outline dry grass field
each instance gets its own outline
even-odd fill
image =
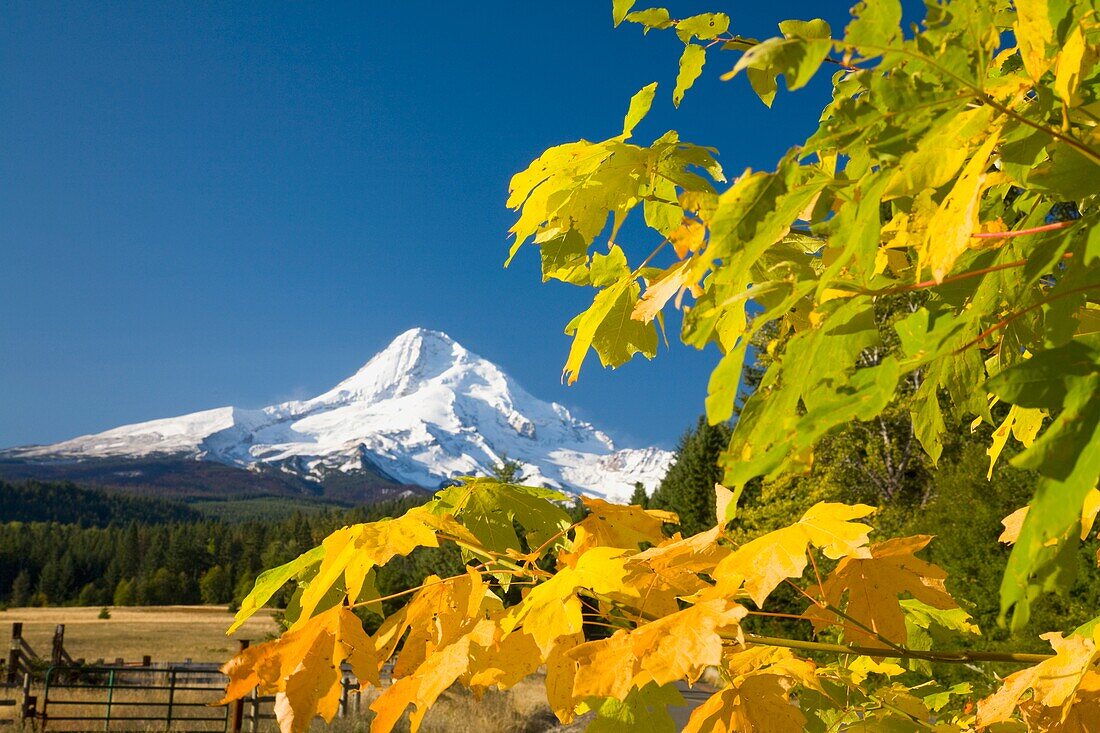
[[[0,639],[6,638],[11,622],[19,621],[24,624],[24,637],[38,654],[48,654],[55,625],[66,624],[66,649],[75,658],[136,661],[147,653],[156,662],[192,660],[198,662],[224,662],[237,650],[237,639],[246,638],[257,644],[278,632],[270,611],[255,615],[232,639],[224,633],[233,617],[222,607],[171,607],[123,607],[110,609],[111,619],[98,619],[100,608],[14,608],[0,613]],[[506,692],[489,692],[480,702],[459,687],[446,693],[425,717],[422,733],[568,733],[583,730],[588,720],[584,718],[569,726],[560,726],[546,703],[544,682],[540,675],[533,675]],[[366,706],[379,693],[368,689],[357,705],[353,694],[348,716],[327,726],[316,720],[311,732],[350,733],[369,730],[370,713]],[[142,701],[161,705],[164,692],[138,690],[117,694],[118,713],[134,715]],[[88,701],[87,706],[69,708],[70,714],[102,715],[102,691],[82,693],[67,691],[61,697]],[[112,723],[112,729],[139,731],[164,729],[162,724]],[[278,731],[273,722],[263,721],[255,731]],[[680,724],[687,718],[687,709],[681,707],[674,714]],[[57,721],[50,729],[74,729]],[[405,720],[397,728],[399,733],[409,730]],[[179,711],[185,716],[204,713]],[[131,700],[137,707],[125,706]],[[63,714],[55,707],[53,715]],[[160,710],[145,714],[160,715]]]
[[[140,661],[143,655],[150,655],[155,662],[192,660],[198,662],[224,662],[234,654],[238,647],[237,639],[248,639],[257,644],[279,631],[270,612],[264,611],[253,617],[231,638],[224,634],[233,618],[224,607],[196,606],[169,606],[165,607],[112,607],[109,619],[98,619],[100,608],[63,607],[59,608],[13,608],[0,613],[0,641],[6,642],[12,622],[23,622],[23,636],[39,655],[48,656],[56,624],[65,624],[65,648],[73,658],[83,658],[89,662],[102,658],[110,662],[121,656],[128,662]]]

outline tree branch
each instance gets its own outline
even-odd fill
[[[1054,655],[1016,652],[991,652],[966,650],[950,651],[938,651],[918,650],[900,647],[894,649],[818,642],[745,634],[744,639],[746,643],[826,653],[853,654],[875,657],[917,659],[933,662],[946,663],[998,662],[1036,664],[1051,658]],[[724,640],[740,641],[732,635],[723,635]]]

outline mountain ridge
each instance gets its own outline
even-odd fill
[[[657,448],[618,449],[610,437],[587,422],[575,418],[563,405],[536,399],[496,365],[475,354],[442,332],[416,327],[401,334],[351,376],[316,397],[252,409],[229,406],[123,426],[45,446],[24,446],[0,451],[0,461],[59,466],[66,462],[177,457],[218,463],[247,470],[289,474],[301,480],[323,483],[336,474],[372,473],[395,484],[433,489],[460,476],[483,474],[506,456],[522,465],[526,481],[619,501],[628,499],[637,481],[652,490],[671,462],[671,453]]]

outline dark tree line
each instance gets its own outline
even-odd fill
[[[281,521],[254,521],[232,524],[210,520],[154,523],[134,520],[95,528],[60,521],[0,523],[0,601],[10,606],[41,605],[124,605],[231,604],[244,597],[258,573],[285,562],[312,547],[338,526],[398,514],[416,501],[379,503],[368,508],[310,514],[297,513]],[[54,487],[54,496],[62,501],[70,487]]]
[[[122,493],[82,488],[70,482],[45,482],[33,480],[14,482],[0,480],[0,520],[7,522],[53,522],[101,527],[133,521],[149,523],[196,521],[202,518],[202,514],[181,503],[153,497],[135,496]]]

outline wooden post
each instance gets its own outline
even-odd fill
[[[231,728],[231,733],[241,733],[243,724],[244,702],[243,698],[239,698],[233,704],[233,714]],[[249,647],[249,640],[245,639],[241,639],[239,649],[242,652]]]
[[[341,693],[339,705],[339,716],[342,718],[347,717],[348,711],[349,679],[345,676],[341,676]]]
[[[25,672],[23,677],[20,700],[19,715],[18,720],[23,721],[33,720],[35,716],[36,698],[30,695],[31,683],[31,676],[29,672]]]
[[[144,655],[142,658],[142,667],[148,667],[152,665],[151,659],[151,655]]]
[[[6,685],[11,686],[17,683],[23,646],[22,633],[22,622],[14,622],[12,625],[12,634],[6,670]]]
[[[65,624],[58,624],[55,628],[51,649],[51,665],[56,666],[62,663],[64,656],[64,640]]]
[[[251,692],[250,697],[251,710],[250,711],[250,724],[249,729],[250,733],[257,733],[259,724],[260,704],[258,692],[258,689],[254,687]]]

